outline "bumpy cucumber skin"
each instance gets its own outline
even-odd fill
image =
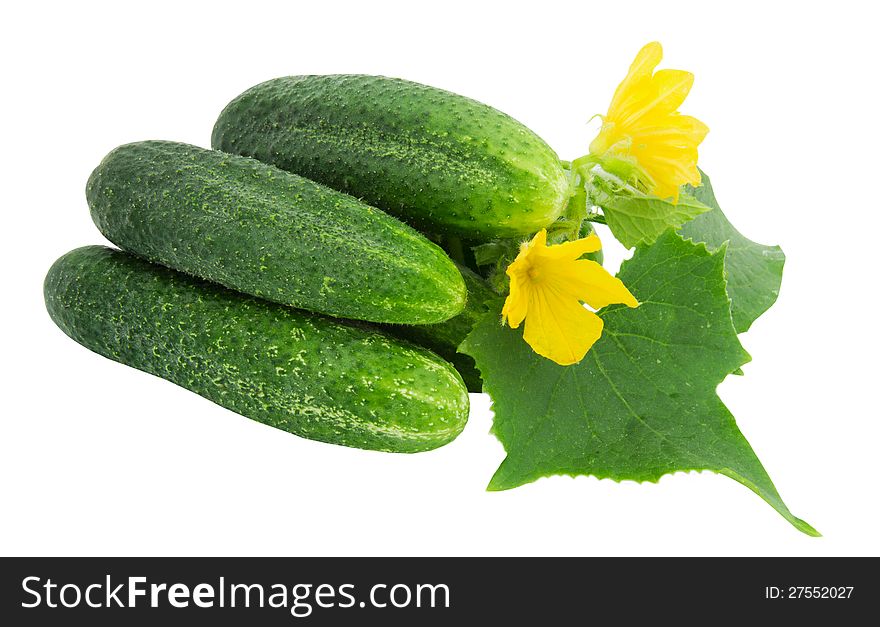
[[[555,152],[531,130],[502,112],[458,94],[399,79],[364,75],[286,76],[257,85],[234,99],[221,114],[212,133],[213,148],[253,157],[351,194],[393,214],[426,232],[453,233],[469,238],[516,237],[531,234],[557,219],[569,198],[568,179]]]
[[[52,266],[45,280],[44,293],[49,315],[68,336],[98,354],[173,382],[248,418],[310,439],[360,448],[396,452],[419,452],[439,447],[455,438],[465,425],[469,407],[467,392],[461,378],[448,363],[424,349],[369,329],[252,298],[150,263],[126,253],[100,246],[89,246],[67,253]]]
[[[464,310],[458,315],[444,322],[430,325],[404,326],[394,325],[385,327],[395,335],[409,340],[434,352],[452,363],[463,378],[469,392],[482,392],[482,380],[473,358],[456,350],[476,324],[488,311],[488,302],[498,297],[485,280],[467,268],[459,265],[459,269],[463,277],[468,290],[468,300]]]
[[[167,266],[266,299],[333,316],[370,321],[414,324],[437,323],[457,314],[464,306],[467,291],[454,264],[439,247],[400,221],[348,195],[252,159],[173,142],[147,141],[122,146],[111,152],[93,172],[87,184],[87,198],[95,224],[107,238],[121,248]]]

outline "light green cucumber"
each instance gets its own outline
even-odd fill
[[[453,367],[429,351],[377,331],[249,297],[102,246],[90,246],[74,250],[58,260],[48,272],[43,290],[49,315],[68,336],[96,353],[175,383],[244,416],[306,438],[360,448],[398,452],[415,452],[433,449],[453,440],[465,425],[469,408],[466,387]]]
[[[399,79],[360,75],[330,75],[281,77],[253,87],[234,99],[219,116],[212,133],[213,148],[256,158],[347,192],[395,215],[426,232],[459,235],[467,240],[527,236],[552,223],[562,212],[569,198],[569,180],[555,152],[536,134],[506,114],[484,104],[447,91]]]
[[[173,142],[148,141],[124,145],[111,152],[92,173],[87,186],[87,197],[94,223],[111,242],[144,258],[233,289],[287,305],[338,317],[389,323],[422,324],[441,322],[461,312],[467,296],[463,281],[454,264],[439,247],[402,222],[350,196],[256,160]]]

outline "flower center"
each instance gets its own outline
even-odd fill
[[[532,283],[538,283],[542,280],[543,276],[543,272],[541,272],[538,268],[534,266],[530,266],[527,272],[528,276]]]

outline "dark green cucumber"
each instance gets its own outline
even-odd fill
[[[94,222],[108,239],[123,249],[172,268],[275,302],[339,317],[380,322],[419,324],[442,322],[462,310],[466,297],[465,285],[454,264],[439,247],[402,222],[350,196],[256,160],[172,142],[148,141],[121,146],[110,153],[90,176],[86,191]]]
[[[555,152],[532,131],[501,111],[454,93],[403,80],[376,76],[351,75],[281,77],[253,87],[233,100],[220,115],[212,134],[213,148],[256,158],[313,179],[361,198],[428,232],[453,233],[469,238],[517,237],[533,233],[557,219],[569,198],[568,178]]]
[[[49,315],[66,334],[84,346],[108,358],[164,378],[244,416],[309,439],[362,448],[398,452],[416,452],[436,448],[454,439],[467,421],[468,395],[459,375],[445,361],[426,350],[377,331],[249,297],[102,246],[89,246],[72,251],[58,260],[49,271],[43,290]]]
[[[498,297],[485,280],[467,268],[458,266],[468,290],[468,300],[464,310],[458,315],[444,322],[430,325],[405,326],[395,325],[386,327],[395,335],[405,338],[431,350],[452,363],[461,375],[469,392],[482,392],[482,380],[473,358],[457,351],[458,347],[476,324],[488,310],[487,302]]]

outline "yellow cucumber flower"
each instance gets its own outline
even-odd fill
[[[662,47],[657,41],[643,47],[632,64],[626,77],[616,89],[600,132],[590,145],[590,153],[598,157],[613,155],[634,160],[643,177],[649,192],[661,198],[672,198],[677,203],[680,185],[687,183],[698,185],[701,177],[697,168],[698,146],[708,132],[708,127],[696,118],[679,114],[677,110],[688,94],[693,83],[693,74],[679,70],[662,70],[654,72],[662,57]]]
[[[619,279],[613,277],[599,264],[591,260],[579,259],[586,253],[598,251],[602,246],[599,239],[594,233],[585,238],[557,245],[547,246],[547,230],[542,228],[530,242],[522,244],[519,254],[506,270],[510,280],[510,291],[502,310],[503,322],[516,329],[525,320],[524,339],[536,353],[561,365],[571,365],[579,362],[602,334],[603,320],[580,303],[584,302],[595,310],[617,302],[635,308],[639,304]]]

